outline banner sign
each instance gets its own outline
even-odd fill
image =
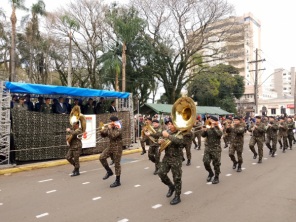
[[[84,115],[86,120],[86,132],[83,134],[82,139],[82,148],[87,148],[96,147],[96,115]]]

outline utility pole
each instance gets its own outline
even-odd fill
[[[263,59],[258,60],[258,50],[256,47],[255,54],[255,60],[253,61],[248,62],[251,63],[255,63],[255,70],[250,70],[250,72],[255,71],[255,75],[254,90],[254,99],[255,109],[255,113],[258,114],[258,97],[257,99],[258,95],[258,71],[262,70],[266,70],[264,69],[258,69],[258,63],[261,62],[265,61],[267,60]]]

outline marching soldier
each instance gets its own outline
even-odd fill
[[[223,124],[223,140],[225,144],[224,148],[227,148],[229,143],[230,143],[230,135],[226,132],[226,128],[227,129],[230,124],[231,126],[232,120],[229,116],[228,119],[227,117]]]
[[[183,136],[185,143],[185,147],[187,159],[187,163],[186,164],[187,166],[191,165],[191,149],[193,134],[191,131],[187,131],[189,132],[185,132],[187,133],[183,135]]]
[[[206,138],[205,143],[205,147],[203,159],[204,164],[205,168],[209,173],[208,177],[207,178],[207,182],[208,182],[212,181],[212,184],[216,184],[219,183],[219,179],[221,160],[221,138],[223,133],[218,124],[218,118],[211,116],[210,118],[211,124],[211,128],[204,127],[203,129],[202,136]],[[213,172],[210,163],[212,162],[214,168],[215,174]],[[213,176],[215,176],[213,180],[213,182],[212,179]]]
[[[152,119],[151,117],[147,117],[147,119],[145,121],[145,125],[143,127],[141,134],[141,136],[140,143],[142,148],[142,152],[141,155],[144,155],[146,153],[145,144],[146,143],[150,143],[149,138],[149,137],[145,135],[145,130],[146,132],[145,126],[147,124],[151,125],[152,123]]]
[[[72,138],[69,144],[69,149],[66,155],[66,158],[68,162],[74,166],[74,169],[71,175],[72,177],[80,175],[79,168],[80,168],[79,157],[81,153],[82,149],[82,145],[81,138],[80,140],[77,136],[80,134],[82,134],[82,130],[79,126],[79,121],[73,124],[73,130],[72,130],[69,128],[66,129],[67,133],[71,135]]]
[[[284,119],[284,117],[280,117],[279,120],[279,126],[278,137],[278,141],[280,145],[280,149],[284,148],[283,149],[283,151],[284,153],[288,146],[287,140],[288,134],[288,127]],[[282,144],[282,140],[283,138],[283,142]]]
[[[149,137],[149,136],[155,139],[156,142],[150,141],[150,146],[148,152],[148,157],[154,164],[155,162],[155,168],[154,175],[157,175],[159,167],[160,158],[159,147],[159,143],[156,141],[162,136],[162,132],[163,130],[159,123],[159,120],[155,119],[152,122],[153,127],[155,131],[155,133],[145,132],[145,135]]]
[[[289,116],[287,120],[287,124],[288,130],[287,135],[288,133],[288,139],[290,150],[292,150],[292,142],[294,138],[294,133],[293,131],[295,127],[295,125],[291,117]]]
[[[258,163],[262,163],[263,153],[263,146],[264,136],[265,130],[266,132],[265,126],[261,121],[261,117],[259,116],[255,116],[256,120],[255,124],[248,130],[253,133],[252,134],[249,144],[250,149],[253,153],[254,154],[253,159],[256,159],[259,152],[259,156]],[[255,150],[255,145],[257,142],[258,150],[258,154]]]
[[[270,153],[271,157],[275,157],[275,153],[277,149],[276,150],[277,140],[277,132],[279,128],[277,124],[276,122],[275,124],[275,118],[272,116],[270,116],[269,119],[269,121],[267,125],[266,134],[266,145],[269,149],[270,150],[269,155]],[[272,141],[272,147],[270,143],[270,142]]]
[[[230,124],[226,130],[227,133],[230,134],[230,141],[229,156],[230,158],[233,162],[233,169],[236,169],[236,165],[237,167],[237,172],[241,172],[242,170],[241,168],[243,161],[242,155],[243,151],[244,137],[245,127],[243,123],[241,123],[241,121],[239,117],[234,117],[233,120],[234,122],[231,126]],[[237,155],[237,161],[236,159],[234,153],[235,155],[235,151]]]
[[[113,188],[121,185],[120,180],[121,171],[121,167],[120,163],[122,155],[122,133],[120,124],[118,123],[118,119],[116,116],[112,116],[110,117],[111,123],[108,124],[108,128],[103,129],[101,132],[102,137],[108,137],[110,140],[110,146],[103,151],[99,159],[102,165],[106,170],[107,172],[103,179],[104,180],[108,179],[109,177],[113,175],[113,171],[110,168],[107,161],[107,158],[113,156],[113,158],[115,166],[115,172],[116,178],[115,182],[110,185],[111,188]]]
[[[194,145],[195,143],[195,150],[197,147],[197,150],[200,150],[201,148],[201,142],[202,126],[202,122],[200,121],[200,117],[197,117],[195,125],[193,127],[193,140],[192,138]],[[195,138],[197,138],[198,142],[198,144],[196,143]]]
[[[160,165],[159,169],[158,174],[162,182],[170,188],[166,196],[169,197],[168,198],[172,196],[175,191],[175,196],[169,204],[174,205],[180,203],[181,201],[180,197],[182,184],[182,162],[183,154],[182,149],[184,146],[184,140],[182,134],[178,135],[178,131],[170,118],[166,122],[167,128],[168,126],[168,131],[163,131],[161,135],[165,138],[168,138],[171,142],[165,150],[165,154]],[[167,174],[171,169],[173,177],[173,184]],[[165,140],[160,140],[161,145]]]

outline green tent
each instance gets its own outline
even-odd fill
[[[140,113],[143,114],[148,114],[152,115],[156,113],[159,114],[170,114],[173,106],[172,104],[159,104],[147,103],[140,107]],[[228,115],[232,114],[218,107],[206,106],[197,106],[197,114],[203,115],[207,114],[214,115]]]

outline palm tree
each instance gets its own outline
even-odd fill
[[[12,13],[10,18],[12,27],[11,38],[11,43],[10,62],[10,76],[9,80],[12,81],[16,81],[16,25],[17,21],[16,12],[17,9],[28,10],[24,5],[24,1],[26,0],[9,0],[11,4],[12,9]]]
[[[68,15],[63,15],[61,19],[63,23],[66,27],[68,27],[69,46],[68,65],[68,86],[72,86],[72,40],[74,32],[75,31],[79,30],[80,26],[78,22],[74,19],[72,18]]]

